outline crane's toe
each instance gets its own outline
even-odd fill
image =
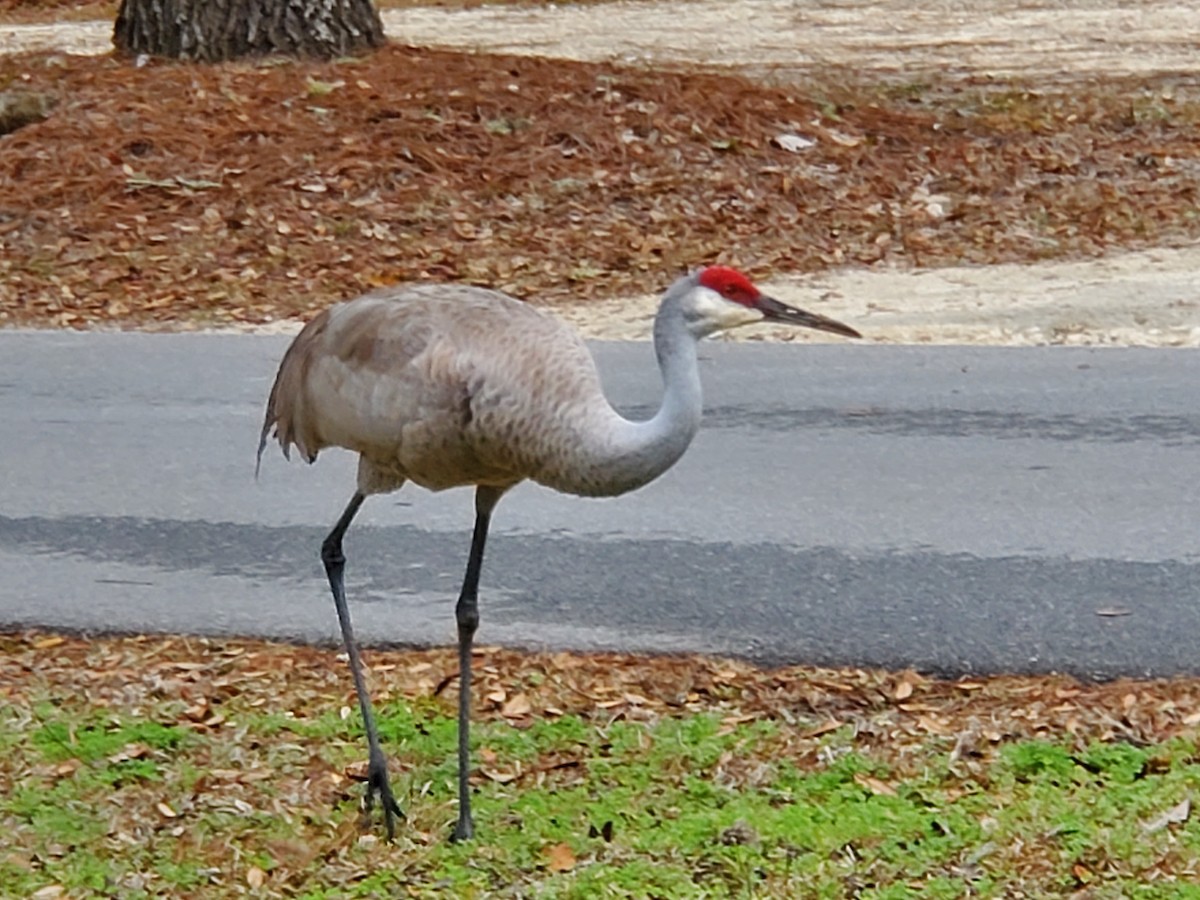
[[[396,818],[404,819],[405,815],[393,795],[388,776],[386,758],[381,755],[372,754],[368,767],[366,790],[363,799],[363,811],[368,820],[377,796],[382,809],[387,841],[392,841],[394,837]]]

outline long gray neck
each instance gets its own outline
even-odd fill
[[[597,460],[596,482],[607,486],[598,493],[616,494],[637,488],[653,480],[673,465],[684,453],[699,429],[702,410],[702,391],[697,362],[697,339],[688,329],[679,301],[691,285],[681,278],[664,297],[654,324],[654,346],[664,385],[664,396],[659,410],[650,420],[635,423],[614,414],[604,460]]]
[[[635,430],[648,455],[657,458],[662,465],[654,475],[661,474],[681,457],[698,431],[702,414],[702,387],[698,367],[697,339],[688,331],[679,304],[669,297],[663,304],[655,320],[654,333],[655,352],[664,384],[664,397],[658,413],[646,423],[638,423]]]

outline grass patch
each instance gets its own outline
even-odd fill
[[[612,897],[965,897],[1058,896],[1196,898],[1200,829],[1189,805],[1200,789],[1200,682],[1189,680],[1083,685],[1061,678],[941,682],[906,673],[755,668],[723,660],[529,655],[484,648],[478,658],[482,685],[473,738],[477,841],[458,847],[447,840],[455,814],[453,654],[448,651],[370,654],[383,738],[407,818],[391,846],[378,840],[379,822],[362,822],[357,809],[364,752],[344,666],[330,651],[255,643],[150,639],[76,640],[40,634],[0,637],[0,828],[7,837],[0,859],[0,895],[151,897],[259,895],[316,898],[483,896]]]

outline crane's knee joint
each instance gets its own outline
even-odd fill
[[[477,604],[465,604],[461,600],[456,609],[456,617],[457,625],[460,636],[472,637],[477,629],[480,619]]]
[[[341,541],[330,536],[323,541],[321,549],[321,558],[324,564],[328,567],[342,566],[345,562],[345,557],[342,548]]]

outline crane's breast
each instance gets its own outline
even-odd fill
[[[522,477],[542,480],[547,470],[568,467],[595,437],[596,414],[610,412],[591,355],[575,333],[554,321],[555,328],[532,334],[524,332],[517,336],[494,335],[485,358],[472,354],[470,364],[468,433],[478,457],[492,465],[520,472]]]

